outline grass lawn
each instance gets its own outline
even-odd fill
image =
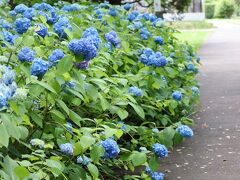
[[[167,22],[167,25],[173,27],[177,29],[187,29],[185,30],[189,29],[191,30],[198,29],[208,29],[215,28],[213,24],[207,21],[179,21],[175,22]]]
[[[191,45],[196,49],[197,52],[201,46],[209,35],[213,33],[213,31],[187,31],[185,32],[181,32],[176,34],[176,36],[180,41],[185,42],[186,42]]]

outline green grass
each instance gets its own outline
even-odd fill
[[[208,29],[215,28],[213,24],[209,22],[205,21],[185,21],[187,22],[183,21],[179,21],[175,22],[167,22],[167,26],[168,25],[177,29],[186,29],[186,30],[190,29],[194,30],[195,29]]]
[[[176,36],[180,41],[185,42],[186,42],[191,45],[196,49],[197,52],[201,46],[209,35],[213,33],[213,31],[187,31],[185,32],[181,32],[176,34]]]

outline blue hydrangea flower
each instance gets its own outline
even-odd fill
[[[15,12],[21,14],[25,12],[28,8],[27,6],[23,4],[18,4],[20,5],[17,5],[14,9]]]
[[[146,167],[145,170],[147,173],[152,174],[153,173],[151,169],[148,167]]]
[[[193,136],[194,134],[192,130],[189,126],[185,125],[183,125],[177,128],[176,129],[176,130],[181,136],[185,138],[189,138]]]
[[[34,140],[33,138],[30,142],[31,145],[34,146],[41,148],[44,148],[45,143],[43,143],[45,142],[39,139],[35,138]]]
[[[133,95],[134,96],[142,96],[142,90],[137,87],[130,87],[129,89],[129,93]]]
[[[201,59],[200,56],[196,56],[197,59],[195,60],[199,63]]]
[[[141,62],[146,65],[149,66],[159,67],[163,67],[167,65],[168,62],[166,57],[161,54],[160,52],[156,52],[156,53],[151,49],[150,48],[146,48],[143,52],[143,53],[139,58],[140,62]]]
[[[124,122],[120,121],[116,124],[120,126],[119,129],[124,130],[122,131],[126,131],[126,125],[125,127]]]
[[[151,34],[147,29],[148,28],[141,28],[140,33],[140,39],[144,40],[148,40],[148,39]]]
[[[180,101],[182,100],[182,92],[180,91],[174,91],[176,92],[172,93],[172,96],[175,100]]]
[[[116,141],[112,139],[107,139],[105,140],[100,142],[99,145],[103,146],[105,150],[105,152],[103,156],[101,157],[106,158],[116,158],[118,155],[120,151],[120,150]]]
[[[71,81],[70,80],[67,84],[71,89],[75,89],[75,82]]]
[[[110,8],[108,14],[114,17],[116,17],[118,12],[117,9],[113,8]]]
[[[155,19],[152,25],[155,27],[163,27],[164,25],[164,21],[160,18],[156,18],[158,19]]]
[[[12,28],[12,24],[11,24],[5,20],[4,19],[0,19],[0,28],[2,28],[6,30],[11,30]]]
[[[151,175],[152,180],[163,180],[165,175],[163,173],[159,173],[156,172],[152,173],[152,177]]]
[[[32,62],[34,60],[35,52],[28,47],[25,47],[21,48],[21,49],[18,54],[18,60],[22,62]]]
[[[55,50],[49,55],[48,60],[49,60],[51,65],[54,66],[57,64],[57,60],[58,61],[65,57],[65,55],[61,49],[57,49]]]
[[[82,156],[78,156],[77,161],[77,163],[83,165],[84,166],[88,166],[90,162],[89,158],[85,156],[84,155],[82,159]]]
[[[87,29],[84,31],[84,32],[82,37],[87,39],[91,43],[98,49],[100,44],[101,44],[102,41],[101,40],[97,30],[95,28],[91,27]]]
[[[70,156],[73,155],[73,145],[69,143],[64,143],[66,144],[62,144],[59,146],[62,153],[63,153]]]
[[[162,157],[167,157],[168,156],[168,152],[167,148],[163,145],[158,143],[156,143],[153,145],[153,149],[156,155],[159,157],[164,158]]]
[[[49,67],[49,63],[46,61],[42,60],[42,58],[35,58],[33,61],[32,66],[30,68],[31,75],[38,76],[42,76],[48,71]]]
[[[27,31],[31,25],[31,21],[29,19],[25,18],[20,18],[16,19],[14,23],[16,31],[18,32],[16,33],[22,34],[26,32],[27,32]]]
[[[7,100],[8,101],[12,95],[12,91],[8,86],[3,83],[0,83],[0,108],[5,107],[3,106],[8,106]]]
[[[76,4],[71,4],[73,5],[67,5],[63,6],[61,10],[65,12],[68,12],[77,11],[81,8],[80,5]]]
[[[28,9],[24,11],[23,16],[24,18],[28,18],[30,20],[34,19],[32,18],[35,17],[35,9],[31,8],[28,8]]]
[[[69,50],[73,51],[75,55],[76,54],[80,54],[84,55],[84,60],[89,61],[97,56],[98,52],[97,49],[91,41],[90,42],[88,38],[83,38],[79,40],[77,39],[72,39],[69,44],[68,46]]]
[[[132,4],[127,3],[124,5],[124,9],[128,11],[132,8]]]
[[[117,37],[117,33],[115,31],[111,31],[105,34],[105,39],[109,42],[115,46],[116,46],[120,43],[120,39]]]
[[[28,92],[28,89],[21,88],[17,88],[14,90],[13,97],[12,95],[11,100],[16,101],[22,101],[26,100]]]
[[[193,93],[193,95],[201,93],[200,92],[198,88],[199,87],[194,87],[196,86],[192,87],[191,89]]]
[[[9,15],[13,17],[17,15],[17,14],[14,10],[10,10],[12,11],[9,11]]]
[[[53,26],[53,28],[54,32],[58,34],[58,36],[62,38],[66,38],[67,36],[67,35],[64,30],[64,28],[66,28],[70,30],[72,30],[72,27],[69,23],[69,21],[67,17],[63,17],[59,19]]]
[[[127,19],[131,22],[135,20],[137,16],[136,14],[132,13],[128,15]]]
[[[142,23],[138,21],[136,22],[134,22],[128,26],[129,29],[133,31],[136,30],[140,29],[144,26],[143,23]]]
[[[157,19],[157,16],[154,14],[150,14],[150,21],[153,22]]]
[[[45,26],[40,24],[36,24],[35,27],[35,32],[40,36],[44,38],[47,34],[48,30],[49,29]]]
[[[162,45],[164,44],[164,39],[160,36],[156,36],[155,38],[154,36],[154,41],[159,44]]]
[[[5,31],[0,31],[0,35],[1,33],[4,37],[4,40],[12,45],[13,45],[16,38],[18,38],[18,36],[17,35],[13,35],[11,32]]]
[[[7,85],[8,85],[12,84],[15,78],[15,74],[13,70],[9,67],[5,67],[5,73],[4,71],[0,80],[1,82],[1,79],[3,83]]]

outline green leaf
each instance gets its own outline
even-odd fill
[[[71,67],[72,69],[73,64],[71,60],[71,56],[66,56],[58,62],[57,67],[57,71],[59,74],[63,74],[69,71],[70,71]]]
[[[104,147],[100,146],[94,146],[90,152],[91,159],[92,159],[94,163],[98,162],[101,157],[102,156],[103,156],[105,151]]]
[[[7,147],[9,143],[9,139],[10,137],[6,129],[6,128],[2,122],[0,125],[0,146],[4,146]]]
[[[95,101],[98,97],[98,92],[96,88],[92,85],[89,85],[88,88],[87,92],[90,97],[91,95],[91,98]]]
[[[149,162],[149,166],[152,171],[157,171],[159,166],[158,157],[154,155],[150,158]]]
[[[66,113],[68,116],[69,114],[69,108],[67,106],[62,100],[58,99],[56,101],[59,105]]]
[[[54,93],[55,94],[57,94],[55,90],[48,84],[44,82],[40,81],[37,82],[37,83],[46,89]]]
[[[22,180],[24,178],[29,176],[30,174],[31,173],[27,170],[28,169],[22,166],[18,166],[14,168],[14,170],[15,174],[19,177],[18,178]]]
[[[100,95],[100,100],[103,111],[104,111],[109,108],[110,105],[107,100]]]
[[[32,36],[27,35],[29,36],[24,37],[23,42],[24,46],[31,47],[34,43],[34,37]]]
[[[87,167],[93,178],[94,179],[95,179],[99,176],[99,172],[98,169],[94,164],[90,163]]]
[[[91,145],[95,143],[95,138],[92,137],[87,135],[83,135],[80,139],[80,143],[83,148],[86,149],[91,146]]]
[[[129,101],[129,105],[131,105],[135,111],[140,117],[144,119],[145,118],[145,114],[143,109],[141,109],[143,108],[138,105],[134,104],[130,102]]]
[[[132,156],[132,162],[134,166],[139,166],[143,164],[147,161],[147,157],[145,153],[134,153]]]

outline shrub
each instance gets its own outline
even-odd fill
[[[193,124],[192,120],[188,118],[194,111],[192,105],[198,102],[199,94],[195,77],[198,71],[199,58],[195,56],[191,47],[180,43],[173,35],[175,30],[164,25],[162,20],[151,14],[140,14],[135,11],[130,13],[118,6],[111,6],[106,3],[98,5],[82,6],[78,4],[66,5],[60,9],[44,3],[34,5],[33,9],[20,5],[14,10],[6,13],[2,18],[0,30],[0,43],[1,47],[0,56],[1,63],[0,68],[0,155],[1,167],[0,174],[2,179],[77,179],[123,179],[122,175],[115,172],[117,168],[134,171],[135,167],[145,165],[151,173],[147,174],[144,170],[131,178],[138,179],[163,178],[164,174],[157,172],[158,166],[158,158],[167,156],[169,148],[193,134],[190,129],[176,130],[186,124]],[[20,25],[15,23],[16,19],[22,18],[26,12],[31,12],[28,23],[24,31],[18,31]],[[141,37],[143,27],[144,32],[148,32],[147,39]],[[131,22],[127,19],[131,15]],[[161,40],[156,42],[155,37]],[[10,29],[6,24],[12,25]]]
[[[217,2],[215,10],[215,15],[213,15],[217,18],[231,18],[234,13],[235,9],[235,3],[231,0],[222,0],[218,2]]]
[[[210,19],[214,17],[215,9],[215,3],[205,3],[205,14],[206,18]]]

